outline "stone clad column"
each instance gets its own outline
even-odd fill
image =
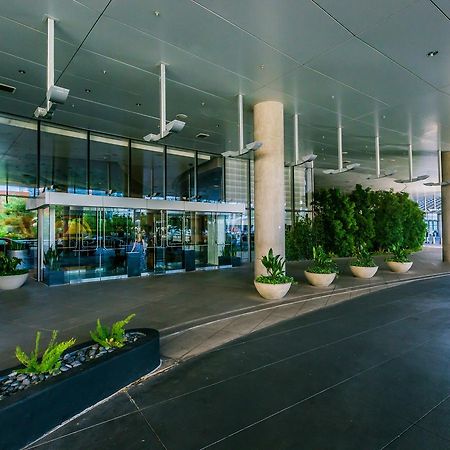
[[[442,237],[443,259],[444,262],[450,262],[450,185],[441,187],[441,199],[442,221]],[[450,181],[450,152],[444,152],[441,153],[442,181]]]
[[[255,231],[255,277],[266,272],[260,260],[272,248],[275,254],[285,255],[285,203],[284,180],[284,120],[282,103],[274,101],[266,101],[254,105],[254,135],[255,141],[260,141],[264,144],[255,152],[254,181]]]

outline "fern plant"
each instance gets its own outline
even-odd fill
[[[135,314],[131,314],[123,320],[115,322],[110,328],[101,324],[100,319],[97,319],[97,323],[95,331],[90,331],[91,338],[96,342],[102,346],[106,348],[119,348],[124,346],[125,336],[125,327],[135,316]]]
[[[391,255],[393,256],[386,258],[386,261],[392,261],[402,263],[412,262],[411,261],[410,257],[409,259],[410,252],[411,254],[410,250],[403,247],[399,244],[394,244],[390,247],[389,251],[393,254]]]
[[[25,367],[22,369],[16,371],[20,373],[45,374],[48,373],[53,374],[61,367],[61,356],[63,352],[75,344],[76,340],[72,337],[70,340],[57,343],[56,340],[58,332],[54,329],[49,343],[41,358],[39,358],[39,349],[41,334],[38,330],[36,336],[34,352],[33,350],[29,356],[18,346],[16,348],[16,357]]]
[[[293,278],[285,274],[285,260],[279,255],[274,255],[272,247],[270,249],[267,255],[262,257],[261,261],[267,272],[267,275],[260,275],[256,278],[256,282],[264,283],[269,284],[279,284],[290,283],[295,282]]]
[[[332,258],[330,254],[325,251],[322,246],[313,247],[313,262],[307,269],[308,272],[322,274],[338,273],[338,269],[336,264]]]

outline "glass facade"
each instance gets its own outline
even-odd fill
[[[186,270],[190,264],[198,268],[205,268],[235,265],[240,261],[252,260],[254,234],[253,219],[254,177],[252,160],[225,159],[220,155],[159,145],[7,115],[0,115],[0,243],[7,247],[10,240],[22,240],[27,249],[26,262],[31,268],[44,267],[44,252],[54,245],[60,250],[65,282],[148,273],[161,273],[174,270]],[[26,211],[24,198],[38,196],[47,191],[104,196],[176,200],[207,203],[229,202],[245,204],[246,208],[244,214],[203,212],[164,210],[105,208],[55,205],[35,211]],[[287,225],[293,215],[301,211],[304,204],[304,169],[285,170]],[[37,253],[37,241],[42,242],[42,256]]]

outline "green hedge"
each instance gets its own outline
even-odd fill
[[[312,246],[321,244],[327,252],[333,253],[338,256],[351,256],[359,245],[365,244],[370,252],[387,252],[392,245],[399,245],[412,251],[417,251],[421,249],[425,237],[426,227],[424,220],[424,214],[416,203],[410,199],[406,193],[396,193],[392,191],[374,191],[369,188],[364,189],[358,184],[353,192],[346,194],[335,188],[317,192],[315,196],[314,205],[315,216],[313,221],[306,219],[300,219],[286,232],[286,255],[288,260],[310,259],[312,255]]]

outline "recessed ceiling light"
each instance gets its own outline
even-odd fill
[[[427,53],[427,57],[431,57],[435,56],[440,52],[437,50],[433,50],[435,51],[431,51]]]
[[[205,102],[201,102],[201,106],[205,107],[204,106],[207,104]]]
[[[333,99],[336,97],[333,95],[330,97]]]
[[[107,71],[106,70],[102,70],[102,72],[105,76],[107,73]]]
[[[187,119],[189,117],[186,114],[180,113],[176,115],[176,118],[183,121]]]
[[[158,17],[160,16],[160,11],[156,10],[155,9],[154,14],[157,18]]]
[[[265,68],[264,64],[261,64],[257,67],[261,70],[263,70]]]
[[[137,101],[136,106],[138,106],[138,107],[142,106],[142,104],[138,102]]]
[[[20,69],[17,71],[21,74],[26,74],[26,71],[22,69]]]
[[[75,108],[75,105],[73,104],[70,106],[73,108]]]
[[[87,88],[85,90],[86,93],[91,93],[91,89]]]
[[[384,115],[381,117],[384,119],[386,119],[386,116]]]

